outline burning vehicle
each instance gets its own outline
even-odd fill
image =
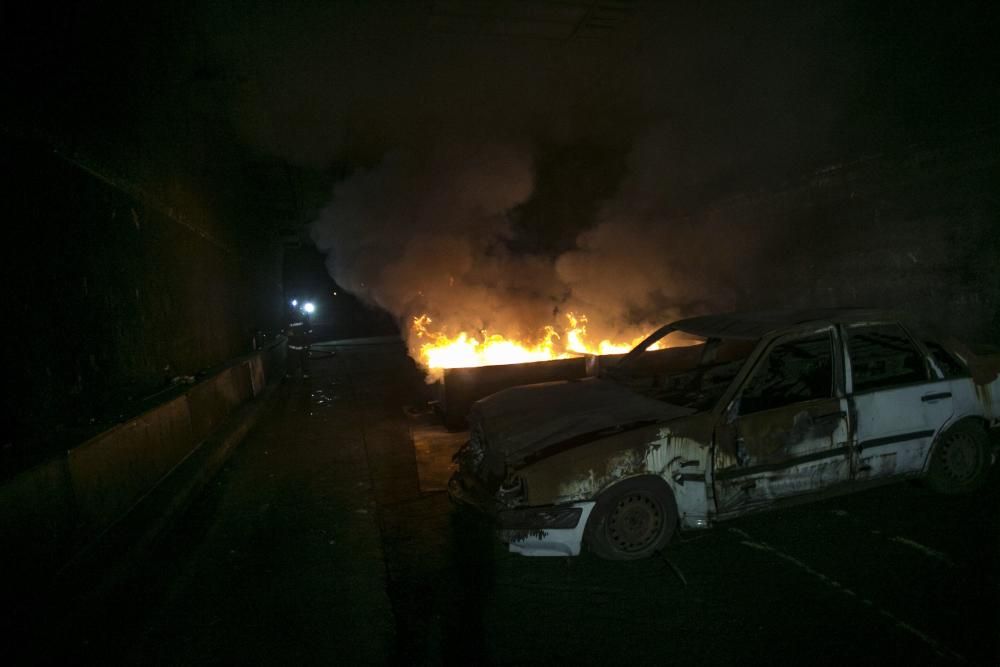
[[[1000,355],[974,354],[966,345],[910,327],[893,313],[867,310],[761,312],[697,317],[663,326],[623,356],[605,357],[594,377],[508,388],[476,402],[469,413],[470,439],[454,456],[459,468],[448,485],[452,498],[492,515],[511,551],[527,555],[578,555],[584,543],[599,556],[612,559],[642,559],[665,547],[676,529],[698,529],[751,512],[904,479],[920,478],[940,493],[972,492],[984,481],[996,454],[990,437],[1000,425]],[[667,336],[684,338],[681,346],[663,344]]]

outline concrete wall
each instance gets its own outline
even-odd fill
[[[732,308],[859,306],[901,309],[919,320],[942,326],[971,342],[1000,342],[1000,200],[996,197],[1000,175],[1000,133],[994,130],[942,146],[916,146],[897,155],[882,155],[824,169],[785,189],[731,198],[690,217],[693,225],[721,217],[738,229],[774,231],[763,253],[748,264],[748,270]]]
[[[278,326],[281,309],[281,253],[276,231],[268,232],[238,210],[215,205],[177,185],[167,199],[90,168],[84,161],[61,155],[42,143],[0,133],[5,196],[7,258],[4,263],[4,385],[3,434],[5,449],[36,450],[75,444],[94,424],[113,423],[133,411],[142,398],[161,389],[172,377],[193,375],[251,351],[253,330]],[[0,454],[0,475],[12,467],[6,450]],[[180,170],[173,176],[178,184],[194,177]],[[244,182],[234,176],[233,188]]]
[[[217,432],[236,411],[260,397],[267,385],[283,378],[285,345],[282,339],[265,350],[243,357],[193,386],[187,392],[106,431],[60,455],[0,482],[0,534],[3,546],[0,562],[0,585],[9,592],[44,587],[60,569],[98,541],[104,532],[127,514],[141,500],[170,475],[182,461]]]

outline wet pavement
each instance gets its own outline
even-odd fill
[[[585,552],[580,558],[531,559],[508,554],[477,517],[452,505],[440,487],[449,466],[446,450],[462,437],[436,435],[421,407],[429,397],[425,383],[397,343],[337,345],[335,355],[312,361],[311,378],[286,380],[270,409],[214,482],[141,564],[137,577],[106,594],[76,603],[57,639],[33,651],[34,658],[130,664],[553,664],[665,664],[1000,663],[1000,481],[995,470],[989,486],[972,497],[942,497],[906,483],[725,523],[707,532],[680,534],[662,556],[634,563],[604,562]]]

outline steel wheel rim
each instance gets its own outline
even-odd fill
[[[980,452],[977,440],[969,433],[956,433],[946,441],[942,454],[943,468],[948,476],[961,483],[971,481],[976,475],[980,466]]]
[[[621,497],[607,519],[607,535],[610,542],[620,551],[626,553],[635,553],[640,552],[654,544],[661,534],[664,526],[662,506],[652,495],[642,491],[634,491]]]

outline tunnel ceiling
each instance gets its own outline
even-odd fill
[[[530,143],[556,174],[580,156],[551,160],[568,146],[591,146],[586,170],[613,181],[607,170],[644,134],[660,132],[675,159],[664,178],[676,193],[715,194],[777,182],[825,163],[957,134],[993,123],[998,99],[994,16],[986,4],[925,5],[907,10],[856,2],[689,5],[627,1],[505,0],[501,2],[440,0],[422,3],[230,4],[190,0],[149,4],[112,1],[78,7],[21,3],[3,7],[4,85],[16,95],[3,112],[5,131],[30,134],[100,168],[126,174],[165,193],[182,186],[227,198],[269,230],[294,235],[328,198],[330,184],[392,152],[456,136]]]

